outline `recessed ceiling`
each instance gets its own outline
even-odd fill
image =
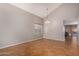
[[[46,17],[46,16],[52,12],[62,4],[63,3],[11,3],[11,5],[13,5],[22,9],[33,14],[38,16],[42,18]],[[48,11],[46,10],[48,7]]]

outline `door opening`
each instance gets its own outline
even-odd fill
[[[77,47],[78,43],[77,42],[78,38],[77,34],[78,36],[77,31],[77,25],[65,25],[65,42],[67,47]]]

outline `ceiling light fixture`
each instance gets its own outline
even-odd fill
[[[48,19],[48,8],[46,8],[47,13],[47,17],[45,18],[47,18],[45,22],[45,24],[49,24],[50,22]]]

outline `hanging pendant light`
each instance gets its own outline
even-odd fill
[[[45,18],[47,18],[45,22],[45,24],[49,24],[50,22],[48,19],[48,8],[46,8],[47,13],[47,17]]]

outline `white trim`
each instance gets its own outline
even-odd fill
[[[17,45],[29,42],[41,39],[43,38],[39,38],[37,39],[32,39],[27,41],[19,42],[12,44],[1,47],[0,48],[1,49],[6,48]]]
[[[53,40],[65,42],[65,39],[60,40],[62,39],[56,39],[52,38],[54,39],[46,38],[45,39]]]

